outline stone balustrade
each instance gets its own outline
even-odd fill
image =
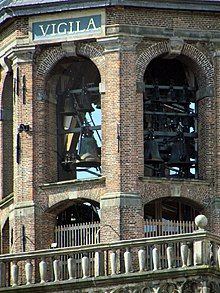
[[[135,274],[141,275],[147,272],[148,276],[151,274],[166,272],[166,274],[184,271],[201,268],[206,269],[214,268],[218,272],[220,268],[220,237],[212,234],[200,227],[200,229],[192,233],[174,235],[151,238],[118,241],[113,243],[74,247],[61,248],[26,252],[26,253],[9,254],[0,256],[0,275],[1,287],[0,291],[6,292],[8,287],[21,288],[25,293],[25,287],[31,287],[33,291],[36,284],[48,284],[57,283],[61,284],[67,282],[77,283],[81,279],[85,281],[102,279],[103,280],[116,277],[117,281],[120,276],[135,276]]]

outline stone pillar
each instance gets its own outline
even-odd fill
[[[215,161],[215,116],[213,91],[213,87],[211,86],[197,92],[198,108],[198,178],[208,180],[213,182],[215,169],[214,167],[215,165],[214,159]]]
[[[106,71],[105,82],[105,95],[102,101],[102,160],[103,174],[106,178],[106,187],[107,193],[101,200],[101,241],[112,241],[118,239],[126,239],[139,237],[143,237],[143,222],[141,198],[138,192],[138,185],[139,167],[143,162],[138,154],[142,140],[143,132],[143,127],[141,138],[139,128],[141,128],[143,114],[139,111],[142,100],[136,99],[136,46],[140,39],[121,37],[113,37],[100,40],[105,48]]]
[[[215,142],[215,192],[215,196],[213,199],[211,209],[212,207],[212,231],[217,234],[219,234],[220,232],[220,51],[216,51],[214,55],[214,67],[215,73],[214,77],[215,87],[215,106],[216,112],[215,119],[216,123],[215,130],[216,131],[215,136],[216,141]]]
[[[35,196],[34,177],[34,134],[33,111],[33,56],[35,48],[27,46],[28,47],[22,48],[16,47],[8,57],[12,61],[13,79],[13,99],[14,103],[13,108],[13,136],[14,140],[13,144],[14,158],[14,205],[11,211],[10,218],[13,222],[14,237],[13,238],[15,242],[12,244],[14,252],[25,250],[27,251],[35,248],[35,207],[34,200]]]

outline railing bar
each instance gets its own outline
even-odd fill
[[[67,254],[72,253],[77,253],[83,250],[85,252],[92,252],[95,248],[100,250],[111,249],[116,248],[114,249],[126,248],[129,244],[129,247],[133,247],[141,245],[150,245],[157,244],[159,245],[165,242],[167,243],[169,242],[173,243],[185,241],[189,241],[189,238],[191,241],[198,240],[202,240],[207,237],[210,241],[214,241],[218,244],[220,243],[219,236],[214,235],[207,231],[197,231],[193,233],[188,233],[176,235],[169,236],[159,236],[155,238],[150,238],[146,239],[146,238],[135,240],[123,240],[119,242],[104,244],[93,244],[88,247],[88,246],[73,247],[59,248],[52,250],[43,250],[33,251],[22,253],[0,255],[0,261],[19,260],[27,258],[31,256],[32,259],[41,256],[49,257],[53,255]]]

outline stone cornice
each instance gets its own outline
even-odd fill
[[[220,32],[217,30],[205,30],[185,29],[176,28],[170,29],[159,27],[151,27],[135,25],[127,24],[116,24],[112,25],[106,25],[106,36],[117,36],[117,35],[147,37],[147,38],[164,39],[168,39],[172,37],[179,36],[183,38],[188,40],[199,41],[207,41],[220,42]]]
[[[4,198],[0,201],[0,209],[3,208],[9,204],[11,204],[14,200],[14,194],[12,193],[10,194]]]

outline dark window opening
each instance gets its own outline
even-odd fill
[[[99,214],[99,206],[91,203],[89,202],[85,202],[81,203],[76,203],[66,209],[57,216],[57,225],[67,225],[83,223],[94,222],[98,222],[100,221]]]
[[[172,59],[157,58],[151,62],[146,70],[144,78],[145,87],[144,100],[144,149],[145,171],[145,176],[184,178],[197,178],[197,146],[196,142],[197,134],[197,107],[195,94],[197,87],[194,75],[178,60]]]
[[[58,247],[65,247],[83,245],[94,244],[100,242],[100,211],[98,203],[90,202],[78,202],[69,207],[60,213],[57,217],[57,224],[55,228],[55,241]]]
[[[161,199],[155,200],[149,203],[144,206],[144,216],[145,220],[148,219],[164,220],[183,221],[194,221],[195,217],[199,214],[200,214],[200,209],[187,200],[171,198],[165,198]]]
[[[56,107],[57,145],[58,179],[62,180],[87,178],[101,176],[101,99],[99,91],[100,75],[94,63],[88,59],[80,57],[73,57],[71,58],[63,58],[53,69],[48,80],[48,84],[52,90],[50,90],[50,94],[54,100],[54,93],[57,103]]]

